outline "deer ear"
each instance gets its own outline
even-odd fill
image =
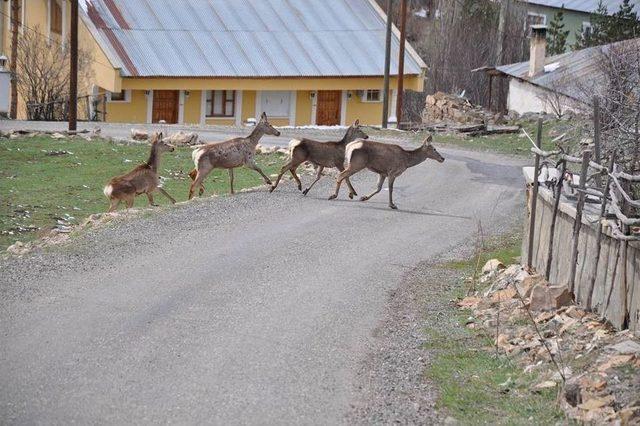
[[[267,121],[267,117],[266,112],[263,112],[261,115],[261,120],[263,121]]]
[[[356,119],[354,123],[354,126],[357,127],[360,125],[359,119]]]
[[[159,132],[158,135],[158,140],[162,140],[163,138],[163,132]]]
[[[423,145],[430,145],[433,139],[432,135],[430,133],[424,141],[423,140]]]

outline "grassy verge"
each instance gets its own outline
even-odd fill
[[[0,250],[19,240],[24,242],[35,239],[56,225],[76,224],[91,214],[105,211],[109,204],[102,191],[105,183],[112,177],[126,172],[147,159],[149,150],[147,145],[125,145],[96,140],[89,142],[79,139],[52,139],[47,137],[0,139]],[[165,178],[164,187],[177,201],[186,201],[190,179],[187,174],[193,167],[190,148],[178,148],[175,152],[163,154],[159,173]],[[205,181],[207,194],[228,192],[228,172],[216,169]],[[237,190],[262,184],[262,180],[256,172],[244,168],[236,169],[234,185]],[[284,159],[281,154],[259,155],[256,160],[267,175],[277,172]],[[135,207],[147,206],[147,197],[141,196],[136,199]],[[169,204],[168,200],[158,192],[155,198],[157,204]]]
[[[454,146],[471,150],[488,151],[517,156],[530,156],[531,142],[522,132],[512,134],[494,135],[471,137],[462,135],[446,134],[436,134],[434,139],[437,144]],[[572,127],[570,123],[559,121],[550,121],[543,124],[543,138],[546,148],[553,148],[550,141],[557,136],[563,133],[570,133]],[[535,140],[537,123],[533,122],[525,121],[520,123],[527,133]],[[419,142],[425,137],[421,131],[413,134],[412,138],[415,142]],[[385,135],[393,135],[392,131],[378,131],[370,136],[375,137],[376,134]]]
[[[493,345],[494,336],[478,330],[469,329],[464,325],[471,312],[457,309],[449,303],[442,315],[430,322],[426,332],[429,337],[428,349],[435,354],[426,374],[439,390],[438,409],[464,424],[552,424],[562,419],[560,411],[555,408],[556,390],[546,390],[535,393],[530,390],[537,376],[526,374],[505,355],[496,356]],[[512,235],[498,238],[487,242],[481,256],[481,265],[489,258],[497,258],[506,263],[512,263],[514,257],[519,256],[521,239]],[[474,257],[466,261],[446,263],[440,266],[451,272],[451,276],[471,276],[477,261]],[[445,296],[448,301],[464,296],[466,285],[464,279],[451,279],[455,281]]]

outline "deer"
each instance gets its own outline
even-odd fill
[[[210,143],[196,149],[192,153],[192,158],[196,167],[189,174],[193,182],[190,187],[188,199],[192,198],[196,188],[199,188],[199,196],[203,194],[205,189],[202,182],[214,168],[221,168],[228,169],[230,184],[230,194],[234,194],[234,178],[233,169],[244,165],[260,174],[267,185],[273,184],[255,162],[255,149],[263,135],[280,136],[280,132],[273,127],[268,121],[267,115],[263,112],[259,121],[249,136],[231,139],[227,141],[215,143]]]
[[[275,182],[270,189],[272,193],[277,187],[282,177],[288,169],[297,183],[299,189],[306,196],[313,186],[321,179],[324,168],[336,168],[341,172],[344,170],[345,148],[347,144],[358,139],[368,139],[368,135],[364,133],[360,127],[359,120],[356,120],[347,130],[343,138],[338,141],[322,142],[304,138],[291,140],[289,144],[290,158],[288,162],[283,166]],[[316,169],[316,177],[309,187],[302,191],[302,185],[300,180],[296,174],[296,170],[304,161],[308,161],[314,165]],[[358,195],[347,177],[347,184],[349,188],[349,197],[352,198]]]
[[[347,167],[337,176],[335,192],[329,199],[337,198],[343,180],[366,168],[378,174],[379,176],[376,190],[371,194],[361,197],[359,201],[367,201],[382,190],[385,179],[388,178],[389,200],[389,207],[394,210],[398,208],[393,201],[393,187],[395,179],[409,168],[417,165],[428,159],[433,159],[440,163],[444,162],[445,158],[440,154],[432,144],[432,138],[430,134],[423,142],[421,146],[414,150],[406,150],[398,145],[369,141],[360,140],[349,143],[345,151]]]
[[[160,178],[158,172],[160,157],[163,152],[173,152],[176,147],[163,141],[163,132],[159,133],[153,133],[150,138],[151,143],[150,154],[147,162],[136,167],[131,171],[123,175],[112,178],[105,187],[103,192],[110,202],[108,212],[112,212],[116,210],[121,201],[125,201],[127,209],[131,208],[137,195],[145,194],[147,195],[150,206],[157,206],[154,201],[153,192],[158,190],[174,204],[177,201],[167,193],[160,185]]]

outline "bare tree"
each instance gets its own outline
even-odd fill
[[[68,107],[70,56],[70,50],[65,43],[60,43],[43,36],[40,30],[37,26],[31,31],[26,31],[20,36],[17,46],[18,51],[16,65],[17,89],[26,106],[26,115],[29,120],[67,120]],[[91,64],[92,54],[85,50],[79,50],[78,65],[79,93],[88,93],[92,72]]]

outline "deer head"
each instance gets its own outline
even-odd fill
[[[368,135],[361,129],[359,119],[355,119],[357,120],[348,128],[344,138],[343,139],[344,142],[347,143],[354,141],[358,139],[368,139]]]
[[[151,144],[155,149],[156,151],[161,152],[173,152],[175,148],[174,146],[163,141],[163,132],[154,132],[150,138]]]
[[[426,153],[427,158],[432,159],[441,163],[445,161],[445,159],[436,149],[432,144],[432,135],[430,135],[422,142],[422,148]]]
[[[272,126],[268,121],[267,116],[265,112],[263,112],[261,116],[260,120],[256,127],[256,129],[260,131],[262,133],[267,135],[280,136],[281,133]]]

